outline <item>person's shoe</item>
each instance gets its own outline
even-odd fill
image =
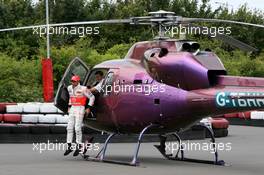
[[[92,136],[93,137],[88,137],[84,144],[84,148],[82,150],[83,152],[81,153],[85,155],[87,151],[87,147],[88,149],[91,143],[92,144],[94,137]]]
[[[88,137],[87,142],[88,143],[92,143],[94,139],[94,137],[92,136],[90,137]]]
[[[81,151],[81,145],[79,143],[76,147],[75,152],[74,150],[73,156],[78,156]]]
[[[71,147],[71,143],[67,143],[67,148],[65,152],[64,151],[64,156],[67,156],[68,155],[73,151]]]

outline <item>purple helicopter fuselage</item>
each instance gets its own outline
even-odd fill
[[[186,129],[205,117],[213,116],[221,114],[259,109],[264,107],[264,79],[258,78],[227,76],[224,68],[218,57],[213,52],[205,52],[199,55],[195,55],[187,52],[176,52],[175,41],[165,41],[163,42],[143,42],[135,44],[130,50],[125,59],[108,61],[102,63],[93,67],[96,69],[107,69],[113,73],[113,83],[110,89],[98,98],[98,102],[96,120],[85,119],[85,124],[89,127],[101,131],[123,133],[139,133],[142,129],[150,124],[159,124],[161,127],[152,130],[148,133],[169,133]],[[168,53],[162,55],[157,48],[166,48]]]

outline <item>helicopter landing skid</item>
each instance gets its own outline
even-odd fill
[[[166,154],[166,147],[165,143],[167,138],[167,136],[159,135],[160,139],[160,145],[154,145],[158,150],[165,158],[169,160],[180,161],[190,162],[199,163],[210,164],[222,166],[227,166],[227,164],[222,160],[218,160],[218,153],[216,148],[215,147],[215,139],[214,134],[212,129],[207,126],[201,124],[200,126],[204,127],[209,132],[211,139],[211,143],[213,143],[213,147],[215,151],[215,160],[205,160],[186,158],[184,156],[184,151],[183,147],[181,143],[181,139],[177,133],[173,133],[172,135],[176,138],[180,146],[179,146],[175,156],[172,155],[174,154]],[[180,152],[180,156],[179,158],[179,154]]]
[[[106,139],[104,144],[102,148],[99,152],[95,157],[92,157],[88,155],[82,155],[82,156],[85,160],[92,161],[102,162],[109,163],[119,164],[124,165],[137,166],[139,165],[138,156],[139,150],[142,140],[143,136],[147,130],[153,127],[157,127],[160,125],[154,124],[150,124],[141,131],[136,145],[134,154],[132,159],[130,162],[115,160],[106,159],[105,156],[106,150],[109,142],[116,134],[117,133],[113,133],[109,135],[107,139]]]

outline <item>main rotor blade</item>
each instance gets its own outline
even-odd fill
[[[130,23],[133,21],[130,19],[115,19],[113,20],[106,20],[90,21],[76,22],[62,23],[52,24],[48,24],[49,27],[67,26],[83,25],[104,24],[119,24]],[[0,32],[9,31],[20,30],[29,29],[38,28],[42,28],[47,27],[46,23],[45,25],[36,25],[20,27],[8,28],[4,29],[0,29]]]
[[[37,28],[46,27],[46,25],[34,25],[30,26],[16,27],[12,28],[0,29],[0,32],[11,31],[19,30],[30,29]]]
[[[198,18],[187,18],[183,17],[182,19],[181,17],[181,22],[191,22],[189,23],[196,22],[217,22],[237,24],[251,26],[257,27],[264,28],[264,25],[260,24],[256,24],[243,22],[228,20],[218,19],[214,19]]]
[[[214,37],[209,31],[206,35],[212,38],[215,38],[220,40],[236,48],[238,48],[244,51],[249,52],[256,52],[259,50],[255,48],[234,38],[228,35],[224,34],[220,34],[216,32]],[[194,24],[189,24],[189,28],[190,27],[200,28],[200,30],[203,30],[203,27],[202,26],[192,25]]]
[[[221,40],[226,43],[227,43],[232,46],[236,47],[244,51],[249,52],[256,52],[259,50],[249,45],[234,38],[230,36],[223,34],[218,34],[217,33],[216,38]]]

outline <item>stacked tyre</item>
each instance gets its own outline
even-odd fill
[[[228,136],[228,133],[229,121],[224,118],[214,118],[211,120],[212,128],[214,132],[215,137],[224,137]]]
[[[63,114],[63,112],[56,108],[53,103],[46,103],[31,102],[27,103],[0,103],[0,134],[54,134],[61,133],[66,134],[66,127],[68,120],[68,116]]]
[[[5,114],[6,112],[6,107],[9,106],[15,105],[18,103],[0,103],[0,114]]]

